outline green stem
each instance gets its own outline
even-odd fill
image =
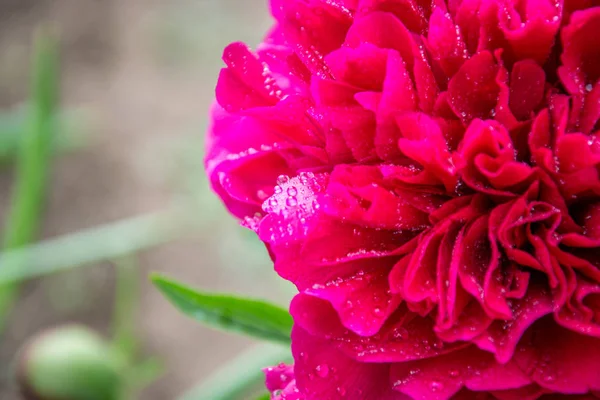
[[[157,357],[150,357],[137,363],[135,367],[133,368],[129,382],[134,393],[141,390],[152,383],[165,372],[164,363]],[[125,398],[124,400],[129,400],[134,397],[130,396]]]
[[[115,295],[113,317],[113,333],[112,346],[114,355],[119,361],[123,370],[122,374],[123,378],[123,387],[120,399],[126,400],[133,397],[134,388],[130,378],[137,351],[137,339],[135,331],[135,318],[138,305],[138,295],[139,291],[138,278],[138,270],[135,256],[131,255],[118,259],[115,263],[116,282],[115,283]]]
[[[120,259],[115,262],[116,279],[114,311],[113,316],[113,344],[114,350],[118,352],[125,363],[129,364],[134,360],[137,349],[137,339],[135,331],[135,317],[138,306],[139,283],[138,282],[138,270],[135,256],[127,256]]]
[[[54,38],[48,35],[40,34],[36,37],[31,92],[32,100],[30,108],[29,126],[24,133],[16,166],[16,176],[3,244],[3,249],[8,250],[23,247],[35,239],[38,233],[43,207],[47,183],[52,139],[52,116],[55,111],[58,89],[58,55],[57,44]],[[19,286],[13,283],[0,287],[0,332],[2,331],[19,292]],[[24,264],[16,264],[3,267],[14,269],[22,269]]]

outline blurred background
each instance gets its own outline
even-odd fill
[[[248,339],[206,328],[183,316],[148,282],[149,273],[160,272],[198,288],[219,292],[230,292],[271,300],[285,306],[292,291],[276,277],[262,244],[225,212],[218,199],[209,191],[203,169],[204,137],[223,49],[231,41],[244,41],[254,48],[271,24],[265,0],[0,0],[0,216],[4,232],[4,255],[20,245],[32,245],[33,257],[19,267],[36,278],[24,280],[12,308],[5,307],[7,318],[0,334],[0,400],[20,399],[14,377],[18,350],[33,336],[49,328],[72,322],[84,324],[108,338],[115,325],[116,264],[125,263],[137,273],[128,284],[130,315],[124,319],[132,321],[140,357],[155,357],[163,372],[134,398],[153,400],[175,399],[223,368],[254,342]],[[20,139],[31,125],[27,104],[32,103],[34,36],[42,25],[57,33],[59,45],[59,101],[52,111],[58,120],[51,160],[42,166],[47,178],[39,219],[37,233],[9,243],[15,227],[11,214],[15,206]],[[61,269],[50,275],[43,268]]]

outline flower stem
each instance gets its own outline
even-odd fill
[[[135,317],[138,306],[138,296],[139,292],[138,271],[137,264],[135,256],[127,256],[117,260],[115,263],[116,280],[115,289],[115,299],[113,317],[113,348],[121,357],[126,364],[131,363],[135,357],[137,350],[137,339],[135,331]]]

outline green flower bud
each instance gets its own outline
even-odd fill
[[[19,375],[19,379],[23,393],[28,400],[117,400],[121,391],[122,380],[118,365],[109,347],[97,334],[82,326],[71,325],[48,331],[34,338],[25,348],[22,354]]]

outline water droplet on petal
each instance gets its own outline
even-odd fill
[[[398,327],[393,330],[392,334],[394,338],[395,339],[400,340],[404,340],[408,338],[409,336],[408,330],[406,328],[402,327]]]
[[[286,200],[286,205],[290,207],[295,207],[298,203],[296,197],[288,197]]]
[[[280,185],[282,185],[286,183],[290,180],[289,176],[285,175],[280,175],[277,179],[277,183]]]
[[[321,364],[316,367],[315,370],[318,376],[322,378],[326,378],[329,374],[329,367],[325,364]]]
[[[440,382],[435,380],[430,383],[430,387],[431,391],[435,392],[443,389],[443,384]]]

